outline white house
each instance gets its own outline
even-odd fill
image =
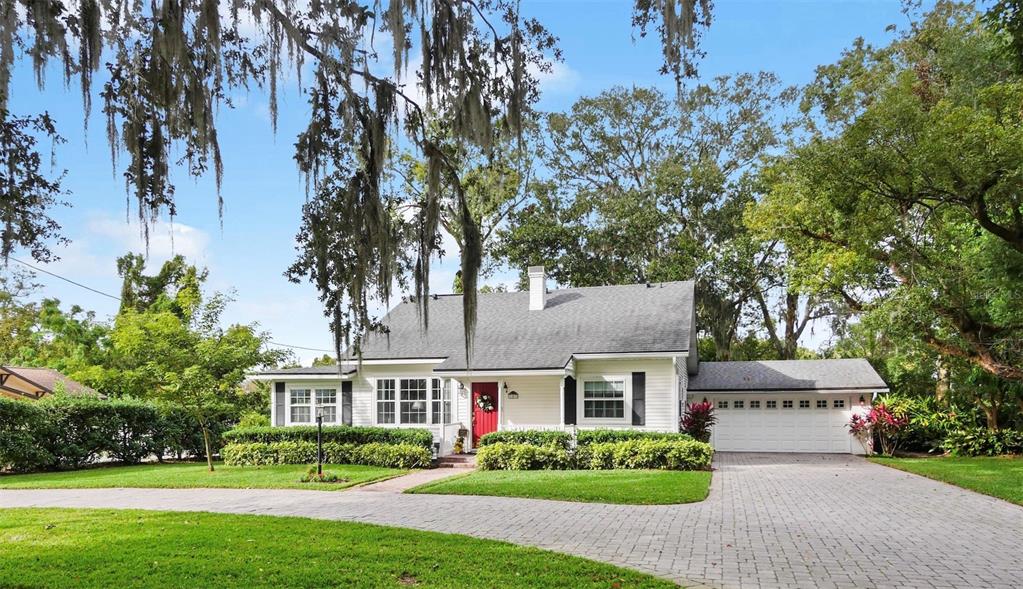
[[[467,450],[477,444],[479,437],[491,431],[517,429],[628,428],[676,432],[685,402],[705,399],[716,403],[719,421],[712,442],[718,450],[863,453],[844,427],[853,412],[868,404],[873,394],[887,390],[885,384],[865,360],[819,360],[768,362],[699,362],[696,341],[693,281],[547,290],[542,266],[529,268],[529,292],[479,294],[476,330],[469,365],[466,361],[461,295],[440,295],[429,300],[428,327],[423,327],[417,304],[403,301],[384,317],[387,333],[372,336],[363,347],[363,361],[340,366],[286,369],[263,372],[256,378],[271,381],[271,423],[282,427],[313,423],[317,407],[322,408],[324,423],[430,428],[439,454],[448,454],[461,434]]]

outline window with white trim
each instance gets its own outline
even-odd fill
[[[322,410],[323,423],[333,423],[337,422],[337,393],[336,389],[315,389],[315,399],[317,409]]]
[[[793,401],[791,400],[783,400],[782,403],[782,408],[784,409],[788,409],[793,408]]]
[[[827,405],[827,400],[823,399],[818,399],[816,402],[816,407],[819,409],[826,409],[828,404]]]
[[[799,408],[803,409],[808,408],[810,408],[810,401],[806,399],[802,399],[804,400],[799,400]]]
[[[759,400],[751,400],[750,403],[749,408],[752,409],[760,409],[761,405],[761,401]]]
[[[399,382],[399,416],[401,424],[427,424],[428,378],[402,378]]]
[[[845,406],[845,400],[843,399],[836,399],[834,400],[833,401],[833,408],[844,408]]]
[[[733,403],[734,408],[737,409],[743,409],[745,404],[743,400],[735,400]]]
[[[431,423],[438,424],[447,424],[451,423],[451,393],[450,380],[433,378],[431,381]]]
[[[624,379],[608,378],[597,380],[585,380],[583,388],[583,417],[589,419],[625,419],[625,383]]]
[[[776,409],[777,407],[777,401],[775,400],[770,400],[766,401],[766,408],[771,409]]]
[[[311,391],[308,389],[290,389],[290,421],[293,423],[307,423],[311,422],[311,409],[310,405],[311,397]]]
[[[377,379],[376,383],[377,407],[377,423],[382,424],[394,424],[396,415],[395,406],[396,402],[395,379]]]
[[[728,401],[724,400],[721,400],[717,401],[717,408],[720,409],[728,409],[729,404]]]

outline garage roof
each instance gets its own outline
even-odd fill
[[[853,389],[876,390],[887,390],[887,385],[866,359],[828,359],[823,360],[757,361],[700,362],[698,373],[690,378],[688,388],[689,392],[744,391],[848,390]]]

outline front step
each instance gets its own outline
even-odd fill
[[[441,457],[434,462],[434,468],[460,468],[471,469],[476,467],[476,457],[473,455],[460,454],[462,455],[452,455]]]

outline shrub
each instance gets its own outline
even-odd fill
[[[477,454],[477,467],[482,470],[559,470],[568,468],[571,464],[569,453],[563,448],[549,445],[543,446],[524,443],[517,443],[495,442],[480,448]]]
[[[858,413],[853,414],[848,425],[851,434],[862,442],[865,448],[872,446],[872,440],[877,439],[883,455],[892,456],[899,444],[901,435],[910,422],[909,418],[900,409],[898,414],[883,403],[874,404],[865,416]]]
[[[361,445],[332,442],[323,443],[324,462],[335,464],[357,464],[393,468],[424,468],[430,465],[432,458],[430,451],[418,445],[406,444],[370,443]],[[280,441],[268,443],[262,442],[229,443],[220,451],[225,464],[240,466],[258,466],[278,464],[306,464],[316,462],[317,446],[315,442],[303,441]]]
[[[159,412],[155,405],[132,399],[119,399],[106,402],[112,413],[114,436],[106,450],[110,457],[126,463],[137,463],[153,455],[162,454],[163,448],[160,433]]]
[[[79,468],[95,460],[111,447],[118,433],[119,425],[116,414],[110,407],[110,402],[95,397],[80,396],[53,395],[43,398],[38,404],[45,414],[47,433],[36,439],[55,459],[50,466],[58,468]]]
[[[577,433],[577,446],[585,446],[598,443],[606,443],[645,439],[668,440],[693,440],[691,436],[685,433],[653,432],[638,430],[594,429],[596,430],[582,430]]]
[[[941,446],[945,451],[954,456],[975,456],[986,455],[990,456],[1006,454],[1023,454],[1023,431],[1015,430],[1004,430],[992,431],[985,428],[972,428],[950,432]]]
[[[45,414],[37,404],[25,401],[4,398],[0,397],[0,470],[30,471],[44,468],[53,463],[54,457],[40,445],[38,434],[45,426]]]
[[[255,427],[270,427],[270,417],[266,414],[254,411],[245,411],[240,417],[237,426],[238,428],[243,429]]]
[[[569,450],[571,440],[571,436],[568,432],[558,431],[532,430],[520,430],[518,431],[501,431],[489,433],[481,437],[479,445],[483,447],[497,443],[520,444],[528,444],[536,446],[553,446]]]
[[[680,421],[680,429],[694,439],[703,442],[709,442],[711,437],[711,430],[716,421],[716,417],[714,414],[714,408],[711,402],[707,401],[704,402],[692,403],[687,406],[685,412]]]
[[[581,446],[576,456],[577,467],[599,470],[622,469],[705,470],[710,468],[713,455],[713,450],[709,444],[693,440],[649,439],[639,439],[617,442],[597,443]]]
[[[161,456],[168,455],[180,458],[189,456],[196,457],[205,457],[205,448],[201,429],[194,415],[183,407],[162,403],[156,405],[160,418],[158,433]],[[222,436],[234,422],[234,414],[226,409],[213,417],[209,425],[211,436],[211,447],[218,450],[224,442]]]
[[[349,481],[349,479],[341,476],[336,473],[328,471],[323,471],[322,474],[317,472],[317,468],[314,466],[308,469],[307,473],[300,478],[300,482],[306,483],[311,482],[334,483],[344,483]]]
[[[379,443],[416,445],[431,451],[433,443],[433,435],[429,430],[422,428],[395,428],[352,426],[326,426],[322,429],[324,442],[360,444]],[[264,427],[236,428],[223,433],[223,440],[228,443],[271,443],[283,441],[307,441],[316,442],[318,429],[314,426],[292,426],[290,427]]]

